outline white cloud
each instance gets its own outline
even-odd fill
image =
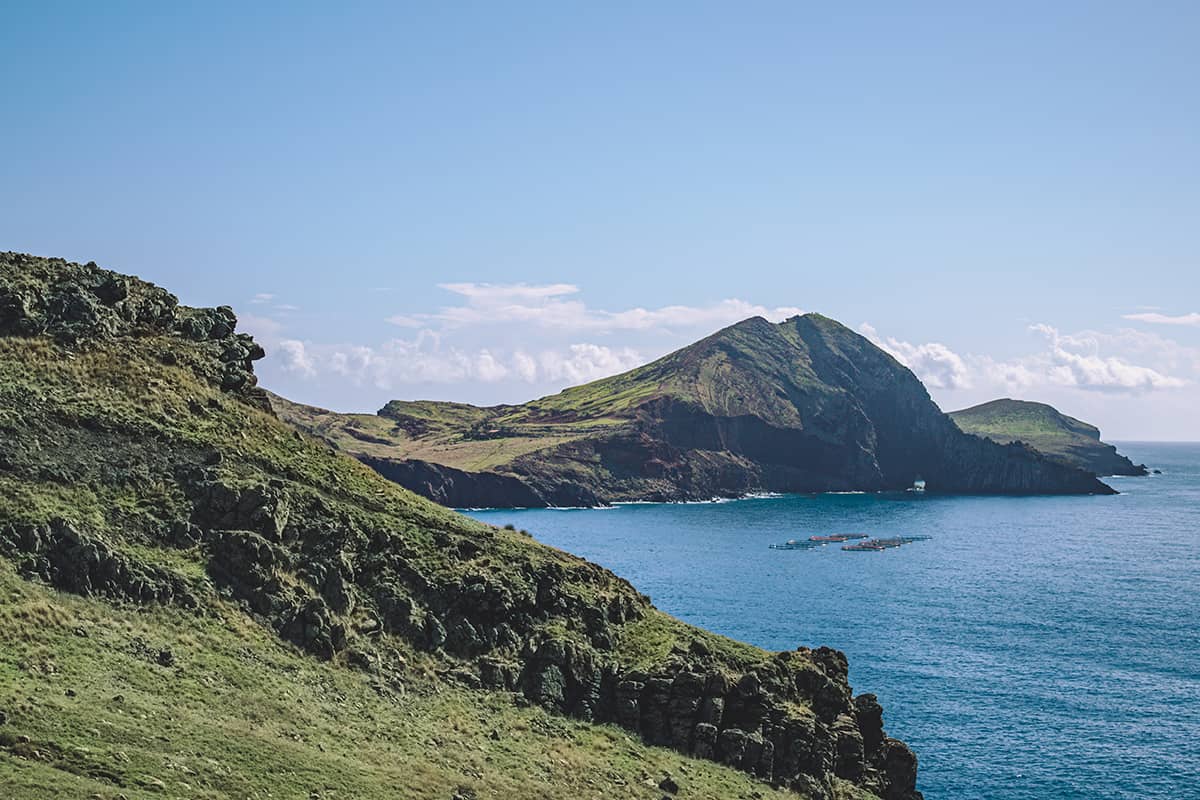
[[[279,341],[276,347],[282,358],[282,368],[286,371],[308,378],[316,377],[317,372],[316,367],[303,342],[292,339]]]
[[[637,351],[628,348],[616,349],[594,344],[571,344],[566,354],[553,351],[543,351],[538,360],[538,379],[545,381],[564,381],[570,384],[583,383],[627,371],[645,362]]]
[[[513,369],[517,376],[522,380],[529,383],[536,382],[538,374],[538,362],[534,357],[522,351],[518,351],[513,354]]]
[[[1022,361],[998,361],[988,356],[968,356],[971,371],[978,376],[978,381],[981,385],[1000,387],[1005,391],[1018,393],[1036,386],[1043,381],[1043,372]]]
[[[862,334],[910,369],[928,386],[935,388],[954,389],[969,388],[972,384],[970,372],[963,358],[941,342],[932,342],[917,345],[891,337],[882,338],[873,326],[863,322],[859,329]]]
[[[1187,385],[1187,381],[1167,375],[1149,367],[1132,364],[1119,357],[1098,355],[1098,340],[1087,336],[1062,336],[1057,329],[1045,324],[1034,324],[1029,329],[1046,337],[1050,344],[1051,364],[1047,374],[1052,383],[1091,390],[1106,391],[1142,391],[1158,389],[1178,388]],[[1071,349],[1082,347],[1092,352],[1077,352]]]
[[[475,355],[474,372],[483,382],[494,382],[503,379],[509,372],[508,368],[501,363],[488,350],[484,350]]]
[[[549,382],[571,384],[589,381],[626,371],[644,362],[642,355],[631,348],[615,348],[589,343],[572,344],[562,349],[547,348],[533,353],[523,350],[503,352],[488,348],[471,350],[443,344],[439,335],[426,329],[412,339],[393,339],[377,347],[354,345],[315,345],[294,340],[283,340],[276,345],[285,371],[311,378],[321,374],[334,375],[356,384],[388,389],[411,384],[446,384],[467,382],[494,383],[513,380],[533,384]]]
[[[1028,328],[1046,340],[1046,349],[1015,358],[1004,360],[977,354],[960,355],[945,345],[935,342],[916,344],[880,335],[873,326],[863,323],[859,329],[862,334],[910,368],[929,388],[954,390],[976,387],[1015,393],[1046,387],[1065,387],[1091,392],[1138,393],[1179,388],[1189,385],[1190,381],[1170,373],[1177,371],[1196,371],[1200,364],[1200,354],[1169,339],[1128,329],[1107,333],[1092,331],[1064,334],[1052,326],[1040,322]],[[1134,363],[1133,357],[1150,363]]]
[[[425,323],[415,317],[397,314],[387,318],[386,321],[399,327],[414,328],[421,328]]]
[[[759,316],[780,320],[803,312],[801,308],[785,306],[771,308],[734,298],[703,306],[672,305],[654,309],[637,307],[614,312],[589,308],[582,300],[567,298],[579,292],[578,286],[564,283],[542,284],[505,284],[450,283],[439,286],[466,299],[465,305],[446,306],[433,314],[396,314],[386,320],[397,326],[414,328],[426,325],[454,328],[516,323],[567,332],[597,332],[664,330],[686,328],[713,328],[735,323],[748,317]]]
[[[1200,313],[1196,312],[1174,316],[1157,313],[1148,312],[1122,315],[1124,319],[1154,324],[1190,326],[1200,326]]]
[[[272,318],[249,314],[241,314],[238,318],[238,329],[248,333],[265,345],[276,342],[283,327],[280,322]]]
[[[265,304],[270,302],[274,299],[275,295],[270,293],[258,293],[250,300],[251,304]]]
[[[522,283],[512,284],[499,284],[463,282],[438,284],[439,288],[464,296],[484,304],[495,304],[511,300],[534,300],[578,293],[580,288],[572,284],[563,283],[536,285]]]

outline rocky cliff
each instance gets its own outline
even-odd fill
[[[883,731],[881,710],[873,695],[852,695],[844,655],[826,648],[769,653],[688,626],[659,612],[628,583],[602,568],[539,544],[523,533],[475,523],[408,492],[263,411],[251,364],[262,352],[250,337],[236,333],[232,310],[183,308],[163,289],[93,266],[0,253],[0,580],[12,569],[25,579],[106,602],[89,610],[89,626],[114,631],[131,603],[171,631],[209,617],[223,622],[201,641],[213,642],[254,623],[331,669],[360,673],[388,703],[401,703],[406,686],[425,696],[447,692],[470,704],[466,719],[502,717],[506,704],[533,706],[585,722],[612,722],[635,736],[629,751],[649,760],[654,747],[668,748],[813,799],[870,795],[897,800],[917,799],[915,755]],[[38,711],[26,703],[0,714],[0,721],[64,739],[83,736],[80,752],[108,752],[107,727],[80,735],[71,721],[78,711]],[[5,733],[0,736],[0,774],[14,760],[67,759],[66,747]],[[239,677],[212,675],[200,690],[216,716],[229,696],[210,689],[259,679],[269,662],[238,655]],[[345,742],[365,742],[384,735],[380,721],[336,710]],[[149,742],[195,736],[165,714],[141,717]],[[77,681],[107,662],[82,639],[68,648]],[[210,779],[218,787],[248,760],[258,738],[249,736]],[[426,754],[406,765],[417,796],[426,796],[434,761]],[[588,728],[554,745],[563,753],[585,760]],[[117,767],[92,765],[88,778],[125,786]],[[447,471],[419,476],[444,488],[464,478]],[[445,735],[458,741],[467,722],[446,720]],[[48,673],[40,668],[13,679],[22,687]],[[120,720],[121,697],[113,697],[103,715]],[[150,659],[165,669],[174,662],[169,651]],[[498,769],[525,769],[507,755]],[[468,749],[493,747],[496,732]],[[269,732],[273,720],[258,718],[253,727]],[[162,684],[139,701],[157,703]],[[293,761],[280,776],[304,770]],[[484,775],[461,778],[483,785]]]
[[[1099,429],[1093,425],[1063,414],[1051,406],[1041,403],[1008,399],[1000,399],[951,413],[951,417],[961,430],[1004,444],[1020,441],[1053,460],[1087,471],[1095,475],[1145,476],[1149,473],[1145,465],[1136,465],[1113,446],[1101,441]]]
[[[891,491],[908,489],[919,479],[933,492],[1005,494],[1110,494],[1112,489],[1076,467],[1047,458],[1023,444],[1001,444],[962,432],[934,403],[920,381],[902,364],[861,336],[828,318],[809,313],[775,325],[761,318],[748,319],[641,368],[519,406],[481,408],[452,404],[391,402],[373,420],[367,415],[338,415],[277,400],[276,408],[287,421],[321,435],[409,488],[441,502],[452,496],[463,506],[575,505],[617,501],[706,499],[752,492]],[[480,492],[472,492],[462,473],[475,473]],[[503,477],[513,480],[511,493],[494,491]]]

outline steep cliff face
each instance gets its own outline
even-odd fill
[[[937,408],[916,376],[870,342],[826,318],[811,315],[791,321],[813,355],[814,366],[822,381],[845,389],[870,425],[873,434],[875,459],[882,479],[882,489],[901,489],[912,485],[914,479],[924,479],[930,491],[977,493],[1111,494],[1112,490],[1085,472],[1047,459],[1031,449],[1016,445],[1004,446],[970,435],[963,435],[951,419]],[[858,440],[867,446],[872,436]]]
[[[629,584],[605,569],[537,543],[522,533],[480,524],[416,496],[259,408],[251,361],[261,353],[251,338],[236,333],[232,310],[182,308],[162,289],[85,265],[0,253],[0,581],[9,586],[9,575],[106,602],[90,609],[96,629],[114,629],[131,603],[169,627],[186,628],[190,619],[219,619],[223,637],[256,626],[331,670],[353,670],[387,699],[411,685],[426,697],[450,691],[467,704],[462,717],[489,719],[529,704],[588,723],[556,743],[569,758],[584,758],[593,722],[611,722],[636,735],[622,750],[642,755],[659,745],[710,763],[705,768],[754,777],[806,797],[824,800],[851,790],[896,800],[915,800],[916,758],[903,743],[886,737],[875,698],[851,693],[844,656],[826,648],[770,653],[693,628],[662,614]],[[559,500],[552,477],[534,495],[517,479],[416,466],[406,473],[448,502],[459,492],[543,501]],[[24,705],[0,718],[0,722],[64,738],[77,734],[71,713]],[[354,710],[338,709],[348,742],[375,738],[387,724],[361,721]],[[69,647],[77,673],[103,671],[107,654]],[[148,733],[176,740],[196,732],[166,725],[166,715],[141,717]],[[13,746],[31,744],[5,732],[0,739],[0,784]],[[240,668],[260,679],[268,663],[239,655]],[[86,750],[108,751],[107,728],[88,735]],[[12,751],[17,756],[65,751],[51,743]],[[218,782],[249,760],[236,749]],[[435,769],[417,755],[405,766],[424,776]],[[637,468],[611,450],[607,469]],[[161,702],[162,682],[139,703]],[[241,675],[214,677],[218,685],[242,683]],[[459,740],[459,720],[449,720],[444,730]],[[168,668],[173,656],[159,652],[154,662]],[[493,746],[484,734],[469,750]],[[287,774],[301,770],[295,761],[281,765]],[[362,442],[376,433],[356,428]],[[622,434],[640,442],[635,426]],[[624,774],[621,786],[641,780]]]
[[[636,500],[704,499],[759,490],[790,492],[905,490],[921,479],[929,491],[961,493],[1112,493],[1112,489],[1076,467],[1046,458],[1025,445],[1003,445],[964,433],[935,405],[918,379],[888,354],[835,321],[811,313],[776,324],[754,317],[633,371],[525,404],[487,409],[451,404],[392,402],[381,414],[388,424],[321,413],[320,421],[282,406],[280,413],[296,425],[321,432],[338,446],[372,464],[415,491],[442,501],[452,494],[462,505],[528,505],[532,496],[549,505]],[[487,460],[487,487],[474,494],[460,474],[450,474],[454,486],[439,485],[435,463],[469,473],[482,458]],[[515,479],[511,495],[490,490],[497,474]],[[363,445],[362,427],[371,428],[371,445]]]
[[[1114,447],[1101,441],[1099,428],[1066,415],[1046,404],[1008,399],[1001,399],[951,413],[951,417],[961,430],[1001,443],[1022,442],[1053,460],[1079,468],[1095,475],[1145,476],[1149,473],[1145,465],[1136,465]]]
[[[360,460],[386,478],[442,505],[454,508],[471,508],[512,507],[516,508],[594,506],[599,503],[598,498],[585,487],[569,482],[560,482],[543,485],[510,475],[487,472],[470,472],[419,460],[395,461],[363,455]]]

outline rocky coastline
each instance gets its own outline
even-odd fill
[[[813,800],[831,800],[846,781],[885,800],[916,800],[917,761],[909,748],[883,732],[882,711],[872,694],[852,694],[844,655],[827,647],[771,653],[688,626],[660,612],[627,582],[598,566],[537,543],[521,532],[493,528],[416,497],[273,416],[256,384],[252,364],[263,352],[251,337],[238,333],[232,309],[187,309],[163,289],[97,267],[7,253],[0,256],[0,429],[8,445],[0,456],[0,555],[21,578],[115,605],[171,608],[184,615],[241,615],[321,663],[360,673],[383,693],[398,693],[419,678],[584,720],[619,725],[643,742],[729,767]]]

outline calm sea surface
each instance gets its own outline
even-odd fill
[[[650,595],[658,607],[693,624],[773,650],[827,644],[848,653],[855,690],[879,694],[889,734],[909,742],[920,758],[919,786],[930,800],[968,798],[1063,800],[1078,798],[1200,798],[1200,445],[1196,444],[1125,443],[1120,448],[1133,459],[1164,471],[1160,476],[1109,479],[1122,494],[1114,497],[1008,498],[901,495],[796,495],[706,504],[629,505],[597,510],[503,510],[470,512],[484,521],[527,528],[540,540],[607,566]],[[929,535],[934,538],[884,552],[842,552],[837,544],[811,551],[770,551],[768,543],[832,532]]]

